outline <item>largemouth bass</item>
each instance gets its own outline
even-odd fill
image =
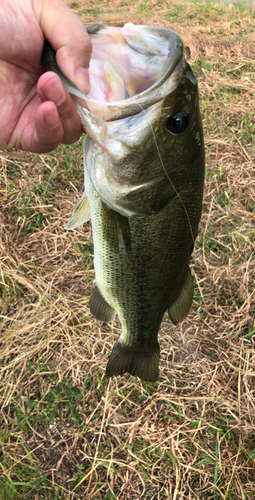
[[[94,246],[95,279],[90,299],[90,310],[97,319],[106,322],[112,321],[117,313],[122,326],[122,333],[114,346],[106,368],[106,375],[111,376],[127,372],[146,380],[155,381],[158,377],[160,351],[157,336],[165,310],[175,326],[185,318],[191,307],[193,296],[193,282],[189,266],[201,214],[204,177],[204,149],[202,127],[199,109],[197,82],[191,69],[184,57],[181,38],[171,30],[156,27],[138,26],[128,23],[122,28],[112,28],[100,25],[87,26],[93,46],[90,70],[91,90],[89,95],[84,94],[62,74],[57,65],[53,50],[47,45],[44,50],[43,59],[46,68],[58,73],[72,97],[87,135],[84,142],[84,160],[85,192],[75,208],[66,229],[72,229],[84,223],[91,217]]]

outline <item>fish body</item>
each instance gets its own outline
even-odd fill
[[[180,323],[189,312],[193,296],[193,285],[189,262],[197,233],[201,212],[204,177],[204,151],[202,127],[199,109],[197,82],[191,69],[183,57],[181,39],[170,30],[148,27],[137,27],[129,24],[122,29],[98,26],[88,27],[92,40],[98,36],[102,40],[119,37],[121,41],[111,40],[111,52],[116,42],[125,45],[144,63],[144,73],[149,73],[148,65],[154,67],[147,79],[149,83],[136,81],[136,77],[121,75],[122,82],[113,76],[115,71],[122,72],[118,65],[106,66],[106,79],[117,81],[118,93],[127,95],[125,100],[106,102],[95,115],[94,98],[76,96],[74,100],[87,134],[84,144],[85,193],[76,206],[66,229],[77,227],[91,216],[94,245],[94,262],[96,277],[90,299],[90,310],[98,320],[107,322],[112,321],[117,313],[122,326],[122,334],[113,347],[106,370],[108,376],[129,373],[146,380],[157,380],[160,350],[157,338],[163,315],[167,311],[174,325]],[[100,44],[95,40],[96,54],[100,53]],[[160,75],[155,69],[162,57]],[[127,56],[123,56],[120,64],[127,60]]]

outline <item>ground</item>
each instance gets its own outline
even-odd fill
[[[249,500],[255,497],[255,320],[255,220],[254,129],[255,16],[252,11],[203,2],[157,1],[93,1],[89,4],[82,0],[68,3],[85,24],[96,22],[119,26],[128,21],[168,27],[178,32],[183,39],[186,57],[198,79],[206,149],[206,178],[202,219],[191,263],[195,286],[195,294],[191,312],[183,323],[175,328],[165,315],[159,334],[161,353],[159,380],[155,383],[145,383],[128,375],[111,379],[105,378],[105,367],[114,342],[120,334],[120,324],[106,325],[95,320],[89,312],[88,303],[94,277],[92,232],[89,223],[73,232],[66,232],[64,228],[83,189],[82,141],[72,146],[61,146],[51,154],[36,155],[19,151],[1,151],[1,202],[1,268],[0,419],[0,496],[1,500],[30,499],[80,499],[111,500],[164,499]]]

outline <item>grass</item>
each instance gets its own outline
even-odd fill
[[[255,134],[254,96],[255,22],[252,9],[235,8],[206,2],[148,1],[90,2],[90,8],[81,0],[69,4],[85,23],[97,22],[118,26],[135,18],[136,23],[166,26],[182,35],[186,56],[198,78],[206,144],[206,180],[202,220],[191,263],[195,284],[194,302],[190,314],[180,326],[174,328],[165,315],[159,334],[161,350],[160,377],[156,383],[145,383],[127,375],[109,380],[104,377],[105,366],[113,344],[120,333],[120,324],[106,325],[95,321],[89,311],[88,303],[94,277],[92,237],[90,223],[70,233],[63,230],[83,189],[82,141],[72,146],[60,146],[57,151],[47,155],[35,155],[19,151],[1,151],[1,215],[0,240],[1,264],[0,421],[0,500],[78,499],[111,500],[164,499],[249,500],[255,497],[255,324],[254,320],[255,298],[255,186],[254,182]]]

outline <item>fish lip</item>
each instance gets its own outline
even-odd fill
[[[68,91],[73,94],[72,99],[75,103],[79,104],[83,107],[86,107],[90,112],[104,120],[106,122],[111,122],[137,114],[160,101],[161,101],[176,89],[178,85],[186,65],[186,59],[182,56],[181,60],[173,70],[170,76],[167,77],[161,86],[157,86],[157,83],[145,91],[132,97],[119,101],[105,102],[97,101],[87,98],[85,93],[82,98],[73,92]],[[98,106],[102,110],[98,112]]]

